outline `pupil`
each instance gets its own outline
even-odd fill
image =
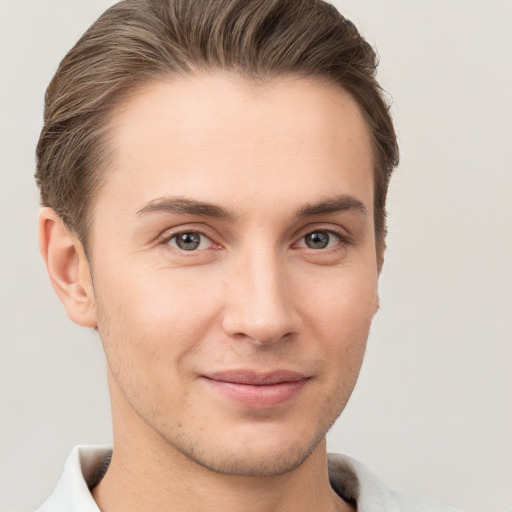
[[[316,249],[322,249],[328,246],[329,240],[329,234],[326,232],[314,232],[306,235],[306,244],[309,248]]]
[[[177,236],[176,243],[179,248],[183,250],[188,250],[188,251],[196,249],[200,244],[200,235],[197,233],[184,233]]]

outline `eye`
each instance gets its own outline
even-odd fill
[[[316,250],[330,248],[335,246],[340,243],[341,238],[338,234],[332,231],[326,230],[318,230],[309,233],[302,237],[298,244],[298,246]]]
[[[211,240],[205,235],[199,232],[193,231],[187,232],[181,232],[174,235],[170,238],[168,240],[166,243],[174,247],[184,251],[193,251],[201,249],[205,249],[211,246],[212,244]]]

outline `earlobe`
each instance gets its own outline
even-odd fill
[[[97,326],[93,289],[89,264],[82,245],[80,241],[69,233],[61,217],[51,208],[46,207],[41,210],[39,217],[39,244],[41,253],[45,262],[51,283],[71,320],[80,325],[93,328]]]

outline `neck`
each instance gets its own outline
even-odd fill
[[[130,445],[130,452],[115,447],[110,466],[104,478],[93,491],[93,496],[102,512],[140,512],[158,510],[162,512],[204,512],[213,510],[259,512],[290,512],[309,511],[321,512],[348,511],[353,510],[330,488],[326,466],[325,442],[322,442],[308,459],[300,466],[287,474],[273,477],[245,477],[217,474],[190,461],[179,460],[184,458],[181,454],[141,453]]]

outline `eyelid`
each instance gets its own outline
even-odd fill
[[[345,229],[340,226],[334,226],[331,224],[328,225],[324,224],[319,224],[313,226],[309,225],[299,231],[296,237],[297,241],[293,244],[295,245],[307,235],[319,231],[321,231],[329,233],[337,237],[342,244],[348,244],[353,242],[353,238],[351,234]]]
[[[199,227],[199,226],[192,224],[185,224],[173,227],[164,231],[161,235],[157,237],[157,244],[169,244],[170,240],[179,235],[185,233],[196,233],[207,238],[210,242],[212,246],[220,247],[220,244],[216,241],[216,237],[210,233],[210,230],[204,228],[204,226]],[[176,247],[170,246],[177,250],[181,252],[185,252]],[[206,250],[212,247],[208,247],[207,249],[201,249],[198,251]],[[199,252],[197,251],[190,251],[190,253],[195,252]]]
[[[222,247],[222,244],[217,241],[219,237],[214,231],[207,226],[190,223],[187,223],[164,230],[160,235],[156,237],[155,242],[160,245],[166,245],[174,237],[182,233],[197,233],[205,237],[211,242],[211,246],[205,249],[201,249],[194,251],[190,251],[189,254],[204,251],[213,248],[217,249]],[[328,225],[319,223],[318,225],[308,225],[298,230],[293,238],[296,240],[292,245],[292,247],[297,245],[304,237],[316,231],[323,231],[331,234],[335,236],[339,239],[339,244],[335,245],[347,245],[353,243],[353,236],[344,228],[340,226],[329,224]],[[322,251],[335,250],[335,247],[324,249]],[[182,252],[187,252],[177,248],[170,246],[177,251]],[[309,249],[313,251],[320,251],[316,249]]]
[[[332,230],[318,229],[311,232],[307,233],[303,236],[296,242],[296,246],[302,249],[310,251],[319,252],[326,252],[335,251],[343,244],[343,240],[339,233]],[[335,240],[329,240],[327,246],[318,248],[308,247],[305,240],[307,236],[313,233],[319,233],[318,232],[326,233]]]
[[[191,252],[197,252],[203,250],[209,249],[214,243],[209,237],[202,233],[195,231],[184,231],[186,232],[177,233],[171,236],[165,243],[175,249],[179,251]],[[183,249],[179,247],[178,240],[180,236],[186,234],[191,234],[198,235],[200,239],[198,247],[190,250]],[[200,247],[206,243],[207,247]]]

